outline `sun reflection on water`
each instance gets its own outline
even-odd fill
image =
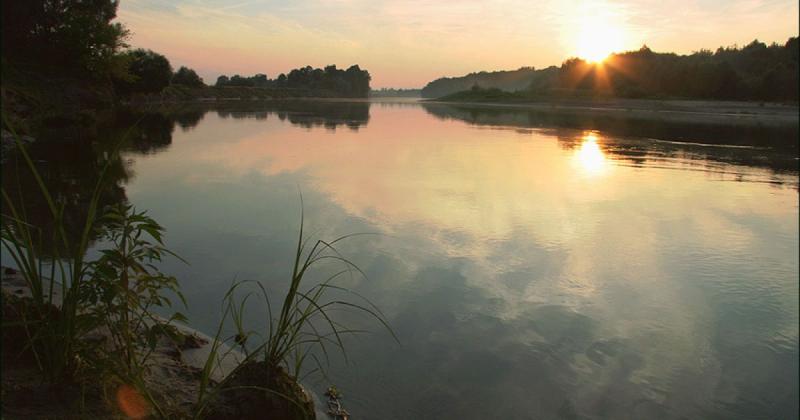
[[[597,142],[598,138],[596,134],[592,133],[588,133],[582,137],[582,142],[579,149],[575,153],[574,158],[580,168],[588,175],[599,175],[606,171],[607,164],[606,157]]]

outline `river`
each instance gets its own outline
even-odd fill
[[[167,259],[160,268],[180,279],[192,325],[213,335],[220,316],[222,295],[234,279],[262,281],[277,306],[290,278],[302,207],[306,234],[322,240],[362,232],[337,244],[338,251],[361,269],[340,277],[336,283],[368,299],[383,312],[399,343],[378,322],[348,311],[335,315],[346,325],[372,331],[346,338],[347,362],[332,348],[326,377],[315,373],[302,380],[319,394],[332,383],[344,394],[344,406],[356,419],[699,418],[794,418],[798,409],[798,193],[797,151],[745,145],[749,131],[729,141],[730,131],[644,126],[640,124],[572,124],[520,110],[490,110],[390,100],[381,102],[305,101],[158,111],[116,120],[110,138],[125,132],[132,138],[113,172],[118,184],[105,195],[105,202],[127,200],[166,227],[166,245],[188,262]],[[40,156],[73,196],[76,183],[92,185],[92,156],[104,154],[102,145],[85,154],[66,144]],[[244,319],[252,328],[263,328],[264,307],[254,300]],[[307,280],[309,286],[338,270],[336,264],[322,264]],[[360,301],[353,293],[343,298]]]

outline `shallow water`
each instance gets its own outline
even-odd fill
[[[348,233],[374,233],[349,239],[338,248],[367,274],[343,277],[339,283],[365,296],[383,311],[401,344],[375,324],[343,312],[341,320],[375,331],[345,340],[349,364],[334,355],[326,379],[317,375],[303,380],[321,392],[331,382],[343,392],[345,406],[355,418],[384,419],[433,418],[795,418],[798,408],[798,183],[796,153],[726,146],[726,138],[640,137],[626,133],[534,123],[523,111],[465,111],[443,105],[404,103],[318,103],[303,102],[171,116],[168,134],[143,134],[141,146],[124,152],[123,196],[167,227],[167,245],[190,263],[166,262],[162,268],[181,279],[193,324],[211,334],[217,323],[221,296],[234,279],[259,279],[276,297],[289,279],[303,196],[306,232],[327,240]],[[264,312],[254,306],[247,319],[258,326]],[[316,274],[319,280],[336,268],[329,265]]]

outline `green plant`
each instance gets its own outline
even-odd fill
[[[161,237],[163,228],[143,212],[138,213],[128,205],[109,206],[99,217],[99,199],[110,160],[106,162],[85,211],[85,221],[78,238],[68,235],[64,216],[67,203],[54,200],[22,141],[14,134],[18,152],[24,163],[25,174],[33,178],[45,202],[52,222],[50,229],[44,229],[29,222],[22,188],[18,187],[19,197],[13,197],[6,188],[2,189],[3,205],[2,224],[0,230],[2,245],[14,261],[31,293],[31,298],[17,300],[14,321],[3,320],[3,335],[10,329],[21,330],[25,341],[20,352],[31,355],[41,373],[49,384],[83,384],[90,380],[117,377],[116,381],[133,386],[147,398],[151,406],[160,413],[158,406],[144,383],[147,361],[160,337],[178,334],[168,323],[185,318],[178,313],[166,320],[153,315],[153,308],[171,305],[164,292],[170,292],[182,300],[175,278],[163,275],[154,265],[164,256],[173,254],[163,247]],[[102,226],[105,230],[101,232],[110,245],[96,261],[87,261],[85,257],[92,238]],[[127,132],[111,155],[116,156],[127,136]],[[26,195],[37,191],[24,191]]]
[[[261,392],[263,397],[275,396],[284,400],[299,410],[296,415],[304,417],[308,414],[300,396],[292,394],[284,389],[273,389],[276,382],[269,377],[291,374],[296,378],[303,373],[305,363],[312,359],[317,366],[305,374],[324,372],[324,368],[315,351],[321,352],[325,360],[329,363],[329,346],[334,346],[347,358],[342,336],[366,331],[348,328],[335,320],[331,313],[336,309],[349,308],[364,313],[378,321],[397,341],[397,338],[379,310],[365,298],[352,291],[333,284],[334,280],[345,274],[356,272],[365,275],[357,266],[338,252],[334,244],[357,235],[346,235],[329,242],[319,239],[311,246],[308,238],[304,238],[304,217],[301,212],[300,230],[289,287],[276,318],[273,313],[268,293],[259,281],[235,281],[228,290],[223,301],[223,313],[201,376],[200,390],[194,411],[194,418],[203,418],[210,404],[222,398],[223,394],[240,391]],[[242,320],[249,298],[259,295],[266,309],[267,327],[265,334],[261,335],[245,328]],[[314,266],[327,259],[343,264],[343,269],[327,277],[324,281],[304,290],[301,286],[305,278]],[[235,357],[236,346],[243,348],[244,353],[233,370],[216,386],[211,379],[212,374],[226,358]],[[367,306],[338,299],[327,299],[326,293],[329,289],[349,293],[366,302]],[[267,373],[256,383],[249,383],[241,380],[243,371],[252,369],[258,364]],[[236,292],[247,284],[255,286],[258,290],[247,292],[237,301]],[[230,337],[224,338],[223,333],[229,318],[235,332]],[[253,344],[251,337],[257,337],[261,340]]]
[[[84,282],[81,295],[93,325],[105,328],[111,344],[102,348],[101,357],[109,372],[125,382],[134,383],[141,382],[148,367],[147,362],[161,337],[169,337],[177,341],[177,331],[168,325],[174,321],[186,321],[185,315],[177,312],[167,319],[161,319],[153,314],[153,309],[170,307],[172,303],[165,293],[174,294],[186,305],[176,278],[162,274],[155,265],[166,255],[176,256],[163,246],[162,237],[163,228],[144,212],[137,212],[131,205],[119,204],[109,208],[104,214],[104,237],[112,246],[102,250],[100,258],[91,263],[91,281]],[[147,392],[146,387],[142,387],[142,392]]]
[[[89,267],[84,258],[94,226],[101,189],[100,182],[95,188],[87,208],[86,219],[79,238],[71,242],[66,232],[64,218],[65,203],[54,200],[41,177],[19,136],[13,133],[17,149],[46,202],[54,226],[47,238],[42,229],[29,223],[24,204],[24,197],[20,196],[17,201],[13,200],[6,189],[2,188],[3,204],[2,224],[0,228],[2,244],[11,256],[26,282],[32,296],[26,303],[27,307],[22,311],[23,317],[20,324],[28,338],[26,349],[32,353],[40,370],[50,382],[58,382],[72,379],[78,364],[82,343],[81,338],[95,327],[87,321],[79,291],[86,277]],[[61,302],[55,300],[55,291],[60,292]],[[42,248],[43,243],[51,244],[45,252]]]

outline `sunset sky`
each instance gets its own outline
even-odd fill
[[[194,0],[168,2],[152,0],[121,0],[117,17],[131,30],[130,46],[152,49],[167,56],[175,67],[185,65],[196,69],[207,83],[213,83],[218,75],[266,73],[271,79],[293,68],[310,65],[318,68],[332,63],[343,68],[355,63],[371,72],[373,87],[421,87],[433,79],[444,76],[458,76],[472,71],[514,69],[524,66],[544,67],[559,64],[570,56],[591,54],[593,49],[628,50],[647,44],[652,50],[688,53],[703,48],[713,49],[722,45],[745,44],[756,38],[765,42],[785,42],[789,37],[798,35],[798,2],[794,0],[696,0],[692,1],[634,0],[625,1],[529,0],[444,1],[334,0],[291,1],[261,0],[242,1]]]

